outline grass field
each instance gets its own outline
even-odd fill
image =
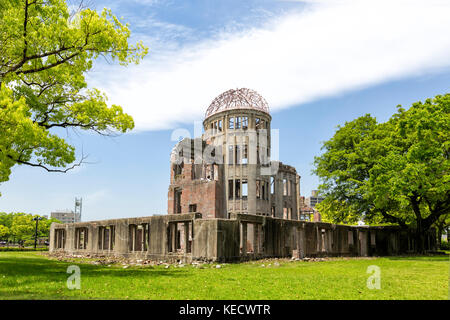
[[[389,257],[365,259],[333,259],[321,262],[311,262],[278,260],[279,266],[274,265],[275,260],[222,265],[220,269],[212,265],[206,265],[203,270],[190,265],[175,268],[171,265],[167,270],[161,265],[124,268],[120,265],[105,266],[76,262],[81,271],[81,290],[68,290],[66,283],[70,274],[66,273],[68,266],[74,263],[51,260],[41,253],[27,252],[0,252],[0,299],[188,299],[357,299],[449,299],[449,256],[397,257]],[[369,265],[377,265],[381,271],[381,289],[368,289],[366,283],[370,274],[366,273]]]

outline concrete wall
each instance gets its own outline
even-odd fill
[[[108,255],[169,261],[183,261],[188,262],[194,260],[221,261],[238,261],[274,257],[293,257],[356,256],[377,256],[403,254],[414,251],[414,236],[396,227],[374,227],[338,225],[320,222],[310,222],[244,214],[231,214],[230,219],[203,219],[200,213],[181,214],[110,220],[65,224],[52,224],[50,234],[50,251],[78,254]],[[85,249],[76,249],[76,228],[88,228],[88,237]],[[107,227],[114,231],[113,248],[104,251],[100,243],[106,241],[100,229]],[[431,231],[426,242],[427,250],[436,250],[435,234]],[[56,244],[65,242],[58,248]]]

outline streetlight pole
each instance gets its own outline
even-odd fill
[[[38,224],[39,220],[43,220],[42,219],[41,217],[35,217],[32,219],[36,221],[35,234],[34,250],[36,250],[37,246],[37,238]]]

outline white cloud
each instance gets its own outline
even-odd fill
[[[262,28],[253,28],[237,34],[222,34],[220,38],[210,39],[153,55],[151,51],[142,64],[124,69],[112,67],[91,75],[93,84],[107,92],[110,103],[119,104],[134,117],[138,130],[151,130],[173,128],[179,124],[201,119],[210,102],[219,94],[230,88],[246,87],[254,89],[265,97],[273,111],[320,98],[394,79],[433,71],[450,66],[450,1],[350,0],[346,1],[310,1],[306,10],[295,12],[273,19]]]

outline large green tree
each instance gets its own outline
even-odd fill
[[[376,119],[367,114],[337,128],[334,136],[323,144],[323,154],[315,158],[315,173],[323,180],[320,189],[326,200],[318,207],[331,220],[337,222],[354,222],[361,219],[370,224],[396,224],[414,231],[416,235],[417,251],[423,251],[425,233],[438,223],[439,219],[450,212],[450,166],[449,159],[450,137],[450,93],[420,102],[414,103],[407,111],[398,105],[398,111],[386,123],[377,123]]]
[[[130,63],[138,63],[147,53],[148,49],[140,42],[135,45],[129,45],[130,31],[127,24],[123,24],[106,8],[100,13],[82,6],[71,12],[64,0],[0,0],[0,182],[8,180],[13,166],[18,164],[44,168],[48,171],[65,172],[83,162],[84,154],[77,161],[74,148],[58,135],[57,128],[90,130],[105,135],[126,132],[134,127],[133,119],[122,111],[121,107],[116,105],[108,106],[105,95],[97,89],[89,88],[84,75],[92,68],[94,60],[101,56],[125,66]]]
[[[4,239],[9,237],[10,233],[10,232],[9,228],[5,226],[0,224],[0,239]]]
[[[0,225],[2,225],[8,228],[11,228],[14,215],[15,214],[11,213],[0,212]]]
[[[40,217],[40,220],[38,222],[38,228],[37,233],[38,237],[48,237],[51,225],[54,222],[60,223],[60,221],[56,219],[52,218],[48,219],[48,218],[35,215],[19,212],[6,214],[4,213],[0,213],[0,238],[12,238],[15,240],[29,240],[34,239],[36,226],[36,221],[32,218]]]
[[[13,217],[13,214],[9,214],[2,212],[0,212],[0,239],[4,240],[8,239],[11,234],[11,229]]]
[[[13,221],[11,229],[11,234],[14,235],[15,239],[21,241],[25,240],[29,240],[33,238],[35,227],[35,223],[31,214],[19,213],[14,215]]]

